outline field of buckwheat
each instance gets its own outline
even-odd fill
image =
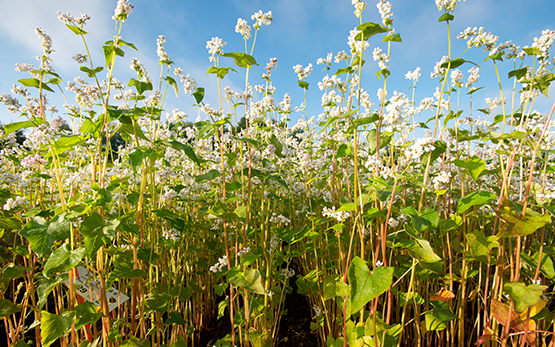
[[[162,78],[156,82],[136,58],[131,65],[137,76],[124,83],[116,78],[119,59],[138,48],[119,35],[134,7],[126,0],[119,0],[113,16],[116,32],[101,48],[106,61],[93,66],[86,40],[88,15],[59,14],[59,21],[83,40],[85,53],[74,56],[86,78],[70,79],[55,72],[51,66],[52,41],[45,31],[36,28],[44,49],[37,66],[22,64],[16,67],[27,76],[0,98],[10,112],[20,115],[21,121],[4,125],[0,133],[0,326],[3,346],[200,346],[202,334],[223,321],[227,335],[209,338],[209,346],[285,346],[290,337],[280,333],[280,324],[292,313],[286,302],[299,294],[308,306],[309,333],[318,346],[555,346],[554,262],[555,166],[553,110],[536,111],[536,100],[548,97],[548,89],[555,77],[550,52],[555,32],[546,30],[527,47],[519,47],[480,28],[469,28],[455,36],[449,31],[456,13],[457,0],[436,0],[439,26],[448,31],[449,49],[431,72],[438,88],[422,101],[388,88],[390,48],[402,43],[401,34],[394,31],[391,3],[381,0],[376,3],[382,23],[362,22],[367,3],[353,0],[355,26],[348,36],[349,49],[316,61],[325,68],[320,82],[321,108],[315,113],[305,108],[312,65],[293,67],[300,88],[277,100],[272,80],[278,59],[271,59],[264,69],[265,85],[251,86],[248,78],[252,67],[260,64],[252,54],[258,31],[266,29],[274,19],[271,12],[253,14],[250,21],[239,18],[234,31],[244,38],[245,52],[227,52],[223,39],[213,37],[206,45],[213,66],[206,72],[217,80],[219,105],[205,104],[205,91],[183,67],[176,66],[164,48],[164,35],[156,43]],[[472,97],[478,98],[480,67],[461,52],[451,52],[451,39],[466,40],[468,50],[484,50],[480,68],[497,70],[501,64],[513,67],[508,76],[498,74],[493,88],[509,78],[514,89],[499,89],[500,99],[486,99],[487,109],[472,110]],[[162,118],[167,92],[194,102],[201,116],[193,124],[177,109]],[[368,60],[377,61],[379,90],[366,90],[362,72]],[[64,94],[64,118],[54,115],[46,91]],[[224,85],[229,72],[245,75],[244,91],[234,91]],[[299,121],[292,122],[292,93],[305,96]],[[422,72],[419,67],[405,76],[416,87]],[[470,94],[470,105],[459,104],[459,95]]]

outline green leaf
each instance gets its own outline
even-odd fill
[[[375,154],[377,150],[378,146],[378,137],[377,130],[373,129],[368,132],[367,136],[368,148],[368,153],[371,154]],[[392,138],[392,134],[391,133],[382,132],[380,135],[379,144],[379,148],[382,149],[390,143]]]
[[[525,66],[524,68],[513,70],[508,73],[508,78],[517,77],[515,78],[520,79],[527,75],[527,69]]]
[[[129,259],[121,259],[123,258],[119,258],[115,268],[109,276],[108,278],[108,282],[112,282],[117,281],[124,279],[128,279],[145,276],[147,275],[146,271],[139,269],[134,269],[133,262]]]
[[[371,37],[377,34],[384,33],[391,31],[392,29],[386,27],[380,24],[375,23],[371,22],[367,22],[357,26],[357,29],[361,31],[361,32],[356,35],[355,38],[356,41],[365,41],[369,39]]]
[[[212,180],[216,178],[221,176],[221,173],[217,170],[215,169],[213,169],[208,172],[208,173],[196,176],[194,180],[198,183],[204,183]]]
[[[169,142],[172,148],[176,149],[177,150],[182,150],[187,156],[190,159],[200,167],[201,166],[201,162],[200,161],[196,155],[193,149],[190,145],[186,144],[185,144],[174,140]]]
[[[409,254],[414,258],[419,261],[420,266],[436,273],[441,274],[443,270],[443,261],[432,248],[429,242],[426,240],[419,239],[417,242],[408,248]]]
[[[348,278],[351,291],[351,314],[360,311],[368,302],[382,294],[389,289],[393,281],[394,268],[390,267],[379,267],[370,272],[370,271],[365,261],[358,257],[355,257],[352,261],[348,269]]]
[[[221,55],[224,57],[229,57],[233,58],[235,63],[237,66],[245,68],[250,67],[254,65],[258,65],[254,57],[248,54],[239,52],[232,52],[230,53],[225,53]]]
[[[154,89],[153,88],[153,86],[151,82],[147,82],[139,81],[133,78],[131,78],[128,84],[128,86],[135,86],[139,95],[142,95],[145,91]]]
[[[121,48],[117,47],[115,47],[113,41],[107,41],[102,47],[104,52],[106,64],[106,67],[109,67],[114,61],[116,56],[124,57],[124,52]],[[117,42],[123,43],[123,41],[119,41]]]
[[[66,28],[67,27],[76,34],[79,35],[86,35],[87,33],[86,31],[77,26],[72,25],[68,24],[66,24]]]
[[[492,55],[490,55],[483,60],[486,61],[489,59],[500,61],[503,61],[503,55],[506,53],[502,52],[499,52]]]
[[[301,80],[298,80],[298,85],[302,88],[306,90],[308,90],[309,86],[309,83]]]
[[[64,336],[66,332],[71,326],[74,320],[75,312],[71,311],[67,312],[64,312],[59,316],[55,314],[52,314],[46,311],[41,311],[42,316],[41,319],[41,340],[42,346],[48,346],[57,341],[60,337]]]
[[[65,218],[65,212],[56,217],[49,223],[44,218],[36,216],[31,219],[23,228],[19,233],[20,235],[24,237],[29,241],[34,252],[41,258],[47,251],[49,251],[54,241],[69,239],[70,233],[70,223]]]
[[[86,73],[87,73],[88,77],[92,78],[98,73],[102,71],[103,71],[103,67],[100,66],[95,68],[96,69],[92,70],[90,68],[83,66],[81,66],[80,69],[82,71]]]
[[[90,302],[84,302],[75,307],[76,318],[75,321],[75,330],[79,330],[84,326],[90,324],[94,324],[102,317],[102,313],[97,311],[99,310],[97,306]]]
[[[424,153],[421,157],[421,167],[423,171],[426,167],[428,162],[428,159],[431,155],[430,165],[432,165],[437,158],[447,150],[447,144],[444,142],[440,140],[436,140],[434,144],[435,149],[431,152]]]
[[[543,274],[548,278],[555,281],[555,267],[553,262],[551,258],[546,253],[542,253],[542,260],[540,265],[540,269]],[[528,266],[534,269],[538,267],[539,252],[537,252],[531,257],[525,254],[521,254],[522,259],[526,262]]]
[[[56,141],[55,145],[58,152],[58,153],[62,153],[69,150],[73,150],[75,147],[84,143],[84,139],[80,136],[76,135],[61,135],[59,139]]]
[[[175,312],[171,312],[169,318],[163,323],[167,325],[173,324],[177,324],[180,325],[187,324],[187,321],[185,321],[181,313],[179,312],[173,311]]]
[[[0,299],[0,318],[2,318],[6,317],[10,315],[21,311],[21,308],[13,303],[12,301],[5,299]]]
[[[555,80],[555,73],[550,73],[543,75],[534,77],[534,81],[537,82],[531,86],[533,86],[533,88],[537,89],[543,94],[547,97],[549,97],[548,92],[551,82]]]
[[[178,93],[179,89],[178,85],[175,79],[169,76],[163,77],[164,81],[165,80],[173,87],[176,97],[178,97]]]
[[[64,273],[57,277],[52,279],[48,278],[43,278],[41,281],[39,286],[37,290],[39,299],[39,309],[41,309],[45,304],[47,300],[48,296],[55,287],[60,284],[69,279],[69,273]]]
[[[53,92],[55,91],[52,89],[44,82],[41,83],[41,81],[35,78],[28,78],[24,79],[21,79],[17,81],[23,85],[23,86],[41,88],[48,91]]]
[[[228,67],[217,67],[211,66],[206,73],[207,74],[216,74],[219,79],[223,79],[227,74],[230,70],[236,72],[237,74],[237,71],[232,68]]]
[[[163,293],[161,294],[153,294],[147,297],[145,301],[148,308],[148,310],[155,311],[159,313],[161,313],[166,312],[169,308],[169,304],[171,300],[171,296],[169,294]]]
[[[454,20],[455,17],[452,14],[448,13],[444,13],[438,18],[438,22],[446,21],[450,21]]]
[[[262,284],[262,278],[259,271],[256,269],[247,269],[243,272],[240,272],[229,278],[229,282],[235,286],[240,287],[246,289],[255,293],[264,295],[266,293]]]
[[[477,191],[465,196],[458,201],[458,211],[460,215],[465,212],[472,207],[478,205],[482,205],[490,203],[496,199],[496,194],[490,192],[482,191]]]
[[[5,274],[11,279],[17,279],[22,277],[26,274],[24,273],[31,271],[32,269],[31,267],[19,266],[10,266],[6,268],[5,269]]]
[[[135,50],[138,51],[138,50],[134,44],[129,42],[127,42],[121,39],[121,38],[119,39],[118,40],[118,44],[121,46],[126,46],[130,47]]]
[[[537,47],[528,47],[523,49],[527,54],[532,56],[535,55],[541,55],[541,50]]]
[[[415,209],[411,206],[402,209],[402,212],[410,216],[412,223],[414,227],[417,232],[422,233],[429,227],[437,228],[439,224],[439,211],[432,209],[426,209],[420,213]]]
[[[393,42],[402,42],[402,40],[399,33],[395,33],[397,34],[390,34],[383,37],[382,42],[392,41]]]
[[[341,144],[337,149],[336,154],[336,158],[341,158],[346,156],[350,154],[352,151],[351,147],[350,147],[346,144]]]
[[[29,120],[25,121],[10,123],[5,125],[4,128],[5,135],[8,135],[20,129],[39,126],[39,125],[44,124],[44,122],[41,118],[37,118],[31,117]]]
[[[134,336],[130,338],[123,341],[119,346],[120,347],[150,347],[151,345],[149,340],[148,339],[138,338]]]
[[[500,218],[504,220],[506,224],[501,226],[501,230],[498,235],[500,237],[515,237],[528,235],[545,226],[552,221],[549,214],[541,215],[528,209],[527,214],[523,216],[522,214],[512,210],[508,207],[505,207],[499,214]]]
[[[350,66],[346,66],[348,67],[341,68],[337,70],[334,74],[335,75],[340,75],[344,73],[352,74],[356,71]]]
[[[80,230],[81,233],[84,237],[87,256],[90,260],[95,255],[99,248],[112,240],[115,235],[116,228],[119,224],[119,220],[111,220],[106,223],[103,217],[95,212],[82,222]]]
[[[188,347],[187,342],[187,340],[180,336],[178,336],[177,339],[177,341],[170,346],[172,347]]]
[[[63,245],[54,251],[44,266],[43,274],[48,277],[51,272],[65,272],[72,269],[78,265],[85,255],[85,248],[82,247],[74,251],[70,251],[70,246],[65,243]]]
[[[458,159],[454,161],[455,165],[462,168],[466,170],[469,175],[473,178],[476,183],[480,175],[485,169],[485,161],[477,156],[475,154],[473,157],[465,161]]]
[[[336,283],[340,282],[341,281],[340,276],[339,274],[329,274],[324,278],[323,295],[323,299],[326,300],[332,299],[336,297],[337,293],[336,292]]]
[[[543,285],[532,284],[527,286],[522,283],[518,282],[511,282],[505,284],[503,288],[506,293],[510,295],[513,300],[515,305],[515,309],[519,312],[523,312],[529,307],[534,305],[538,303],[543,293],[548,287]]]
[[[448,325],[446,323],[457,318],[446,304],[442,302],[435,302],[434,304],[436,307],[430,311],[426,312],[425,319],[426,329],[430,331],[437,331],[445,329]]]
[[[469,261],[477,260],[483,263],[487,264],[489,259],[488,257],[489,251],[494,248],[499,247],[498,236],[490,236],[486,238],[482,231],[476,229],[474,232],[466,235],[467,243],[469,247],[466,256]]]
[[[198,87],[192,94],[199,106],[203,99],[205,94],[205,89],[201,87]]]
[[[446,61],[447,62],[442,63],[441,68],[446,68],[450,66],[451,69],[455,69],[465,63],[470,63],[476,65],[477,67],[481,67],[475,63],[471,61],[465,60],[461,58],[457,58],[459,59],[454,59]]]

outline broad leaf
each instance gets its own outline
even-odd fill
[[[264,288],[262,284],[262,278],[259,271],[256,269],[247,269],[243,272],[240,272],[233,277],[228,280],[233,284],[238,287],[244,288],[258,294],[265,294]]]
[[[111,220],[106,223],[103,217],[95,212],[93,214],[83,221],[80,231],[84,237],[87,256],[90,260],[95,255],[99,248],[112,240],[115,235],[116,228],[119,224],[119,220]]]
[[[75,329],[78,330],[84,326],[88,324],[94,324],[102,317],[102,313],[97,311],[100,309],[91,302],[84,302],[75,307],[76,316],[75,325]]]
[[[518,282],[511,282],[505,284],[503,288],[506,293],[508,293],[513,300],[515,305],[515,309],[519,312],[523,312],[529,307],[535,305],[539,302],[541,297],[543,293],[548,287],[546,286],[534,284],[527,286],[522,283]]]
[[[355,257],[350,264],[348,271],[348,278],[351,291],[351,315],[364,307],[368,302],[382,294],[389,289],[393,281],[394,268],[390,267],[379,267],[370,272],[370,271],[365,261],[358,257]]]
[[[528,324],[526,324],[526,321],[522,321],[519,316],[516,312],[510,310],[508,306],[495,299],[492,299],[491,304],[491,310],[493,314],[496,319],[500,324],[505,325],[509,321],[509,325],[511,329],[518,331],[516,332],[532,331],[536,329],[536,325],[534,320],[530,319],[528,320]],[[527,334],[526,340],[530,346],[535,345],[535,333],[530,333],[532,334]]]
[[[36,216],[31,219],[23,228],[19,233],[20,235],[24,237],[29,241],[34,252],[41,258],[47,251],[49,251],[54,241],[69,239],[70,233],[70,224],[65,218],[65,212],[56,217],[49,223],[44,218]]]
[[[356,27],[356,28],[362,32],[356,35],[354,40],[357,41],[365,41],[369,39],[371,37],[377,34],[384,33],[391,31],[392,29],[386,27],[380,24],[375,23],[371,22],[366,22]]]
[[[85,248],[80,248],[74,251],[70,251],[70,246],[65,243],[63,245],[54,251],[44,266],[43,274],[48,277],[51,272],[65,272],[73,268],[78,265],[85,255]]]
[[[21,308],[13,303],[12,301],[5,299],[0,299],[0,318],[3,318],[8,316],[14,313],[20,312]]]
[[[476,181],[480,175],[485,169],[485,161],[477,156],[475,154],[473,157],[465,161],[461,160],[454,160],[455,165],[459,167],[464,168],[471,177]]]
[[[499,236],[490,236],[486,238],[482,231],[478,230],[473,231],[475,232],[465,235],[468,243],[469,249],[466,256],[469,261],[477,260],[483,263],[487,264],[489,259],[488,256],[489,251],[494,248],[499,246],[498,240]]]
[[[74,320],[75,312],[72,311],[63,313],[59,316],[55,314],[52,314],[46,311],[42,311],[41,326],[41,340],[42,346],[48,346],[57,341],[60,337],[64,336],[66,332],[71,326]]]
[[[226,53],[222,54],[222,56],[227,57],[231,57],[235,60],[234,61],[237,66],[245,68],[250,67],[254,65],[258,65],[254,57],[248,54],[239,52],[232,52],[230,53]]]
[[[523,216],[523,215],[512,210],[508,207],[505,207],[499,214],[500,218],[504,220],[506,224],[501,226],[501,232],[497,235],[500,237],[515,237],[528,235],[545,226],[552,221],[549,214],[545,214],[541,215],[528,209],[527,214]]]
[[[461,214],[465,212],[472,207],[478,205],[482,205],[491,203],[496,198],[496,194],[490,192],[482,191],[477,191],[465,196],[458,201],[458,212]]]

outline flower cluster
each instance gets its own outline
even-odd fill
[[[334,206],[333,205],[331,209],[326,207],[323,208],[322,216],[326,217],[330,217],[335,219],[336,221],[341,222],[345,220],[350,217],[350,212],[346,211],[336,211]]]

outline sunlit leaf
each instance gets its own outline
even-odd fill
[[[477,156],[475,155],[467,160],[458,160],[458,159],[454,161],[455,165],[466,170],[471,177],[477,182],[480,175],[485,169],[485,161]]]
[[[76,250],[71,251],[70,246],[65,243],[54,251],[44,266],[43,274],[49,277],[50,272],[65,272],[72,269],[78,265],[85,255],[85,248],[82,247]]]
[[[517,331],[517,332],[532,331],[536,329],[536,325],[534,320],[529,319],[526,325],[526,321],[522,321],[517,313],[513,311],[510,311],[509,306],[506,305],[495,299],[491,299],[491,310],[495,318],[500,324],[505,325],[509,322],[510,328]],[[526,340],[529,344],[533,346],[535,342],[536,335],[533,333],[526,335]]]
[[[31,219],[23,228],[19,233],[20,235],[24,237],[29,241],[34,252],[35,252],[41,257],[48,251],[49,251],[54,241],[69,239],[70,233],[70,224],[65,218],[65,212],[55,217],[51,222],[47,222],[44,218],[36,216]]]
[[[503,288],[506,293],[508,293],[513,300],[515,304],[515,309],[519,312],[523,312],[529,307],[535,305],[539,302],[541,297],[543,293],[548,287],[543,285],[533,284],[526,286],[525,284],[518,282],[511,282],[505,284]]]
[[[358,311],[371,300],[382,294],[389,289],[393,281],[394,268],[390,267],[378,267],[371,272],[370,271],[365,261],[358,257],[355,257],[350,264],[348,271],[348,277],[351,295],[351,315]]]
[[[507,223],[501,226],[501,230],[498,235],[500,237],[515,237],[528,235],[545,226],[552,221],[549,214],[539,214],[530,210],[527,210],[527,214],[523,216],[522,213],[518,213],[506,206],[499,214],[500,218],[504,220]]]
[[[495,200],[497,196],[493,193],[484,191],[476,191],[461,198],[458,202],[458,212],[461,214],[465,212],[472,207],[477,205],[481,205],[488,204]]]
[[[42,346],[48,346],[52,344],[57,341],[60,337],[64,336],[67,331],[71,326],[74,320],[75,312],[72,311],[64,312],[60,315],[52,314],[46,311],[41,311],[41,340]]]
[[[366,22],[356,27],[356,28],[362,32],[358,33],[353,40],[358,41],[365,41],[369,39],[371,37],[377,34],[384,33],[391,31],[392,29],[386,27],[380,24],[375,23],[371,22]]]

